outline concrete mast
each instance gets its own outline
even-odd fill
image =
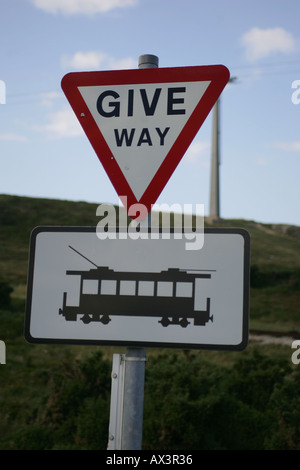
[[[219,168],[220,164],[219,147],[219,114],[220,100],[218,99],[213,108],[213,116],[212,139],[211,166],[210,193],[209,220],[212,222],[220,220],[220,183]]]

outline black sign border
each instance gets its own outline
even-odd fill
[[[36,338],[31,336],[30,329],[33,282],[36,240],[37,235],[42,232],[78,232],[89,233],[96,232],[96,227],[92,226],[86,226],[82,227],[74,226],[38,226],[31,231],[28,271],[27,294],[25,312],[24,335],[27,342],[37,344],[57,344],[76,345],[99,346],[118,346],[152,348],[192,349],[205,350],[226,350],[241,351],[247,347],[249,339],[250,278],[250,235],[248,231],[242,228],[204,228],[203,232],[212,234],[238,234],[242,236],[244,240],[244,268],[243,291],[243,315],[242,338],[241,343],[234,345],[179,343],[152,342],[101,340],[95,340]],[[174,229],[170,228],[170,233],[174,233]],[[159,233],[163,233],[163,229],[159,229]],[[151,228],[149,228],[147,233],[151,233]],[[118,233],[119,229],[114,229]]]

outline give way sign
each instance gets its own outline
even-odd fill
[[[142,204],[147,213],[158,197],[229,80],[229,70],[222,65],[188,67],[141,69],[114,71],[79,72],[69,73],[63,77],[61,86],[81,125],[127,211],[134,204]],[[140,211],[136,214],[142,218],[146,215]]]

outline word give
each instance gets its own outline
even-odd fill
[[[154,92],[150,92],[151,97],[145,88],[137,89],[128,89],[126,96],[121,98],[120,94],[114,90],[106,90],[100,94],[97,100],[96,107],[99,114],[105,118],[130,118],[134,116],[144,120],[153,117],[158,109],[160,103],[160,114],[163,110],[166,116],[183,115],[187,112],[184,106],[184,94],[186,91],[186,87],[182,87],[155,88]],[[164,146],[166,137],[171,127],[168,126],[163,129],[156,127],[150,131],[149,127],[144,127],[138,131],[133,127],[130,129],[125,128],[121,129],[114,129],[115,140],[117,147],[122,147],[123,143],[127,147],[134,145],[140,147],[143,143],[151,147],[154,141],[158,141],[160,146]]]

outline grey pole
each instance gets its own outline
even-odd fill
[[[121,440],[121,450],[141,450],[142,446],[143,417],[144,395],[145,366],[146,356],[146,352],[145,348],[126,347],[126,353],[123,359],[125,361],[124,380],[123,409]]]
[[[144,54],[144,55],[139,56],[139,60],[138,63],[139,69],[159,68],[159,58],[155,55],[148,54]],[[147,220],[148,226],[150,229],[151,223],[151,211],[150,211]]]
[[[121,450],[141,450],[142,444],[143,415],[144,397],[145,366],[146,358],[146,348],[127,347],[124,359],[125,363],[124,382],[123,409],[121,441]],[[139,57],[139,69],[158,68],[158,56],[146,54]]]
[[[219,167],[220,163],[219,158],[219,108],[220,104],[218,99],[214,106],[213,111],[213,119],[212,142],[211,165],[210,197],[210,203],[209,218],[211,221],[215,221],[219,220],[220,216],[220,197],[219,190],[220,192],[219,183],[220,185],[219,176]]]
[[[220,178],[219,174],[220,158],[220,145],[219,141],[220,131],[220,97],[215,104],[213,110],[213,117],[212,140],[211,167],[210,194],[210,202],[209,221],[216,221],[220,220]],[[234,83],[237,79],[237,77],[232,77],[229,79],[229,83]]]
[[[140,69],[154,68],[158,68],[159,64],[159,59],[157,56],[149,54],[147,54],[139,56],[139,60],[138,65]]]

